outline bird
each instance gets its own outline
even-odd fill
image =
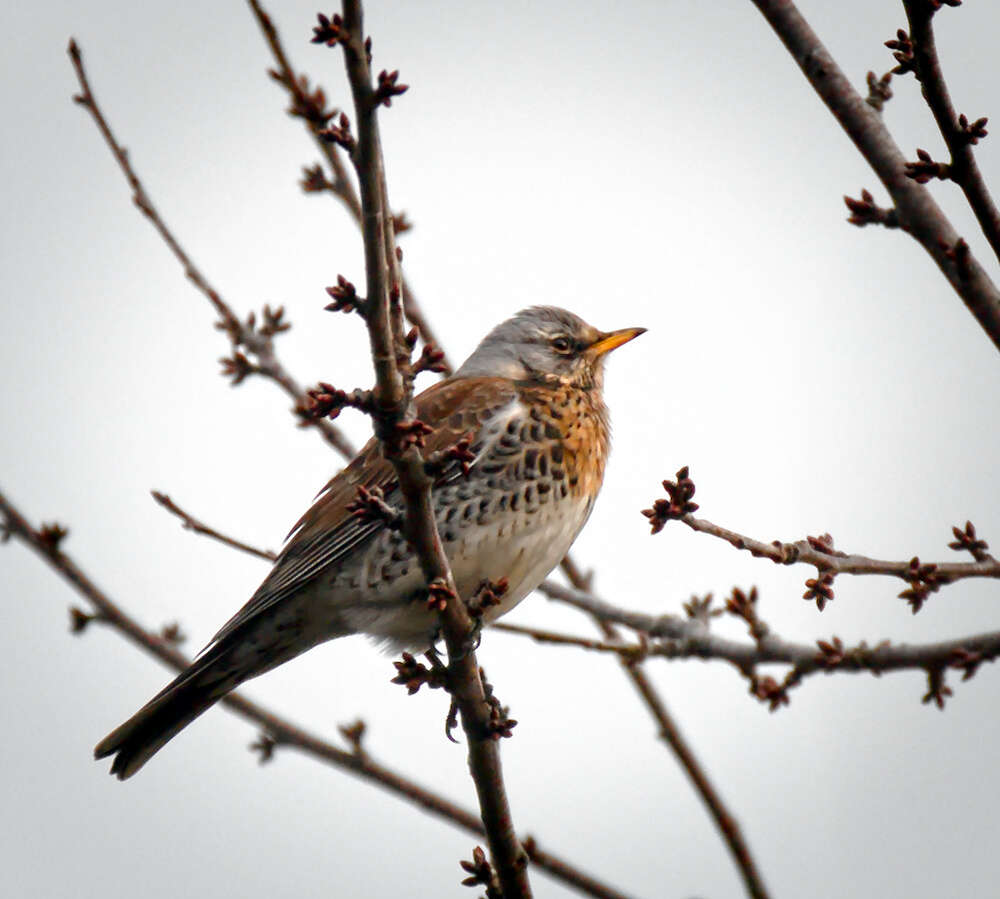
[[[433,482],[432,499],[437,528],[460,596],[467,599],[485,582],[506,582],[507,590],[482,616],[487,623],[506,613],[536,588],[565,555],[587,521],[601,487],[610,446],[610,425],[603,397],[604,364],[608,353],[645,332],[640,326],[602,332],[569,311],[553,306],[532,306],[492,329],[455,373],[415,396],[416,416],[432,430],[425,438],[425,455],[437,452],[447,460]],[[430,649],[437,637],[438,615],[427,603],[427,585],[414,552],[399,529],[390,527],[385,517],[357,515],[358,489],[378,490],[384,504],[401,512],[403,502],[392,466],[373,437],[344,469],[333,477],[291,531],[269,574],[254,594],[177,678],[94,748],[96,759],[114,756],[110,773],[123,780],[133,775],[172,738],[239,684],[281,665],[322,642],[362,632],[390,651]],[[464,438],[469,442],[465,454],[447,454]]]

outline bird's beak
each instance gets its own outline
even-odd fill
[[[600,357],[609,352],[621,346],[646,332],[647,329],[639,327],[626,328],[602,334],[588,349],[588,352],[596,357]]]

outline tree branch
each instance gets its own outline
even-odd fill
[[[373,87],[368,58],[370,43],[364,36],[361,5],[357,0],[343,0],[343,19],[321,17],[314,41],[342,45],[357,123],[357,135],[351,154],[360,187],[367,287],[367,322],[376,374],[373,420],[385,454],[394,467],[405,502],[406,520],[405,532],[416,553],[428,586],[447,598],[441,616],[443,634],[448,653],[448,688],[457,706],[468,743],[469,763],[494,864],[504,897],[531,897],[527,873],[527,857],[515,833],[503,782],[497,734],[491,726],[491,705],[471,643],[472,622],[456,587],[437,530],[431,498],[431,480],[416,442],[405,438],[414,424],[408,347],[403,334],[398,271],[376,111],[404,88],[395,85],[396,74],[381,73],[377,90]]]
[[[240,383],[248,374],[260,374],[279,385],[296,404],[295,409],[304,409],[308,402],[306,393],[279,361],[273,350],[273,336],[290,326],[281,320],[282,310],[274,312],[265,307],[263,323],[259,328],[252,312],[246,323],[240,321],[229,305],[195,265],[160,216],[131,165],[127,152],[116,140],[100,108],[89,84],[80,49],[71,38],[68,50],[81,90],[73,99],[88,110],[132,189],[133,201],[159,234],[182,267],[188,280],[207,298],[219,316],[218,328],[226,331],[234,348],[233,358],[223,360],[224,372],[231,377],[234,385]],[[352,459],[356,450],[342,432],[327,420],[307,422],[317,427],[324,440],[345,458]],[[246,348],[257,360],[252,366],[239,350],[240,346]]]
[[[344,751],[237,692],[232,692],[222,699],[221,704],[250,722],[260,725],[273,746],[295,748],[314,758],[359,777],[443,820],[478,836],[486,833],[478,816],[375,760],[355,742],[354,752]],[[53,525],[36,529],[4,495],[0,492],[0,518],[2,539],[16,538],[30,548],[89,602],[96,611],[95,616],[85,616],[87,620],[96,619],[175,670],[183,671],[191,661],[167,639],[145,629],[119,605],[99,589],[58,544],[66,530]],[[624,894],[583,872],[568,862],[539,848],[533,838],[525,837],[524,845],[533,863],[561,882],[585,894],[603,899],[626,899]],[[257,555],[267,554],[225,537],[209,528],[191,527],[196,531]],[[196,521],[171,503],[164,507],[190,524]]]
[[[595,616],[593,620],[605,637],[605,641],[589,641],[580,637],[556,634],[516,625],[495,622],[489,626],[493,629],[530,636],[541,642],[562,643],[605,652],[617,652],[623,669],[658,726],[660,736],[677,757],[716,824],[733,857],[750,896],[765,898],[768,894],[738,823],[711,782],[645,671],[635,663],[643,660],[647,651],[643,646],[623,644],[614,625]],[[178,506],[168,497],[154,491],[152,496],[169,512],[180,518],[185,528],[257,557],[272,561],[275,555],[230,537],[207,525]],[[591,578],[582,573],[569,554],[562,562],[562,569],[577,593],[587,595]],[[547,582],[547,588],[556,589],[554,582]]]
[[[988,632],[935,643],[911,645],[881,642],[872,647],[863,642],[855,647],[846,647],[836,636],[811,646],[791,642],[775,636],[765,624],[752,644],[710,634],[705,614],[686,618],[672,614],[654,615],[620,609],[592,595],[577,592],[547,580],[539,589],[550,598],[563,602],[602,620],[621,624],[659,642],[636,646],[592,641],[567,635],[521,628],[515,630],[540,642],[574,645],[589,650],[617,654],[633,665],[645,657],[660,657],[668,659],[718,659],[730,662],[750,679],[758,664],[783,663],[793,666],[784,686],[778,685],[785,697],[779,704],[787,702],[787,689],[815,672],[869,672],[873,674],[910,669],[924,670],[931,682],[948,693],[923,698],[943,706],[943,697],[950,694],[943,682],[943,673],[948,667],[964,671],[963,680],[969,679],[981,663],[995,660],[1000,654],[1000,632]],[[772,710],[776,709],[773,696],[755,693],[759,699],[772,703]],[[510,625],[496,625],[502,629],[513,630]]]
[[[666,704],[643,669],[626,653],[621,653],[620,659],[623,672],[632,684],[658,728],[660,736],[676,757],[715,823],[736,865],[749,896],[755,899],[767,899],[768,893],[738,822],[730,812],[667,708]],[[588,593],[592,584],[592,576],[583,574],[572,558],[568,554],[560,566],[572,586],[578,592]],[[593,620],[605,639],[616,645],[620,643],[619,632],[609,620],[593,615]],[[506,630],[503,625],[492,625]]]
[[[903,0],[909,24],[915,74],[920,82],[923,95],[933,115],[952,158],[948,166],[948,177],[959,185],[966,197],[988,242],[1000,260],[1000,214],[987,188],[971,147],[979,139],[962,127],[953,105],[944,77],[937,51],[932,22],[935,11],[934,6],[926,0]]]
[[[322,136],[332,115],[321,109],[317,110],[305,88],[307,83],[305,77],[297,77],[289,62],[273,22],[257,0],[248,0],[277,64],[277,79],[292,97],[292,111],[302,116],[334,175],[325,186],[342,201],[357,224],[362,227],[361,207],[347,174],[338,145]],[[641,670],[625,668],[626,673],[650,711],[669,745],[673,748],[698,789],[720,827],[736,858],[751,896],[766,896],[747,847],[743,841],[732,817],[724,808],[717,794],[709,787],[705,792],[700,786],[708,784],[707,777],[698,767],[690,748],[681,742],[679,731],[668,716],[665,705]],[[401,276],[402,294],[407,318],[417,326],[424,341],[441,349],[441,345],[423,314],[404,276]],[[573,578],[579,576],[579,569],[568,555],[563,563],[563,570],[578,589],[583,583]],[[606,622],[597,622],[597,626],[609,637],[615,632],[613,626]],[[444,356],[444,372],[449,375],[453,368]],[[311,110],[311,114],[304,114],[300,110]],[[676,746],[670,735],[676,736]]]
[[[655,500],[649,509],[642,510],[642,514],[650,521],[652,533],[657,534],[669,520],[679,520],[694,530],[724,540],[736,548],[783,565],[800,563],[815,566],[818,577],[806,580],[804,599],[815,600],[820,611],[834,598],[833,580],[838,574],[894,576],[907,582],[908,586],[899,596],[910,604],[914,613],[919,611],[930,595],[944,586],[966,578],[1000,578],[1000,562],[987,552],[988,544],[979,538],[972,523],[967,521],[964,528],[952,527],[956,540],[948,545],[953,550],[970,553],[975,561],[967,563],[923,563],[916,555],[908,561],[885,561],[835,550],[833,538],[828,534],[791,543],[775,540],[769,543],[736,532],[692,515],[700,507],[690,501],[696,491],[686,465],[676,473],[677,480],[663,480],[663,486],[670,498]]]
[[[310,95],[308,91],[308,80],[303,76],[297,76],[282,45],[278,31],[270,16],[256,0],[247,0],[275,61],[276,69],[271,73],[291,97],[290,113],[303,119],[318,148],[323,155],[333,174],[333,180],[325,183],[329,191],[342,202],[357,225],[362,228],[362,213],[361,204],[350,178],[340,150],[336,144],[322,136],[333,113],[325,109],[323,92],[319,90]],[[407,319],[417,328],[424,343],[442,348],[405,276],[401,276],[402,301]],[[453,367],[446,356],[442,356],[443,371],[447,375],[452,373]]]
[[[1000,293],[927,190],[907,176],[905,159],[877,113],[855,90],[791,0],[753,0],[811,84],[889,192],[896,206],[900,227],[910,233],[924,248],[996,346],[1000,349]]]

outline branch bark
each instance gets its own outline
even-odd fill
[[[876,111],[857,93],[820,40],[790,0],[753,0],[811,84],[892,196],[898,213],[900,227],[907,231],[921,244],[995,345],[1000,349],[1000,293],[927,190],[905,175],[905,159]]]
[[[293,748],[371,783],[425,811],[480,837],[485,833],[480,817],[375,760],[365,750],[345,751],[235,691],[222,699],[221,704],[250,722],[260,725],[276,746]],[[96,612],[95,618],[176,671],[187,669],[190,660],[169,641],[144,628],[125,610],[100,589],[44,529],[36,529],[4,495],[0,492],[0,520],[3,539],[14,537],[32,550],[89,602]],[[625,894],[585,873],[569,862],[541,848],[533,838],[525,837],[524,844],[533,863],[559,881],[587,895],[605,899],[626,899]],[[224,537],[209,527],[199,531],[242,550],[266,557],[267,553]],[[187,521],[195,521],[171,504],[167,508]]]
[[[923,95],[933,115],[950,153],[949,178],[959,185],[976,217],[982,231],[998,259],[1000,259],[1000,214],[988,190],[972,149],[973,142],[960,126],[944,77],[937,51],[932,22],[935,10],[927,0],[903,0],[909,24],[915,64]]]
[[[979,665],[1000,657],[1000,632],[987,632],[934,643],[910,645],[881,642],[873,646],[863,643],[855,647],[846,647],[835,637],[811,646],[787,641],[774,634],[765,625],[752,644],[713,635],[704,620],[669,614],[655,615],[621,609],[592,595],[579,593],[549,580],[539,588],[544,594],[600,619],[620,624],[660,642],[642,646],[624,646],[613,643],[597,643],[568,635],[531,631],[525,634],[541,642],[556,643],[620,655],[633,664],[646,657],[661,657],[671,659],[721,659],[731,663],[744,673],[751,672],[758,664],[785,663],[793,667],[795,685],[805,676],[819,672],[869,672],[874,674],[910,669],[923,670],[932,678],[941,678],[946,668],[963,670],[965,680],[974,675]],[[497,624],[503,630],[511,627]]]
[[[277,79],[291,97],[292,109],[303,118],[310,133],[334,176],[330,183],[331,191],[343,204],[360,229],[362,225],[362,212],[361,203],[351,181],[340,149],[333,143],[320,137],[327,124],[321,115],[317,116],[306,92],[303,78],[295,73],[271,17],[257,0],[248,0],[248,4],[264,36],[275,62]],[[401,276],[402,301],[407,319],[417,328],[424,343],[443,349],[405,276]],[[445,375],[453,373],[453,366],[445,354],[442,360]]]
[[[674,754],[716,825],[744,883],[748,895],[756,899],[767,899],[768,893],[738,822],[728,808],[670,713],[665,702],[644,670],[635,663],[635,658],[620,653],[622,671],[632,684],[656,725],[662,740]],[[560,566],[574,590],[588,593],[592,585],[592,578],[584,574],[568,554]],[[620,643],[620,633],[608,619],[594,615],[593,620],[605,639],[614,644]],[[495,624],[499,629],[510,630],[508,626]]]
[[[431,498],[431,480],[425,470],[423,457],[417,446],[400,438],[413,422],[412,378],[408,378],[409,350],[403,337],[400,286],[377,117],[380,99],[372,84],[360,0],[344,0],[341,39],[357,124],[357,139],[352,156],[360,187],[367,284],[367,319],[376,374],[374,422],[386,456],[393,463],[405,502],[406,518],[405,533],[413,546],[428,585],[440,583],[449,593],[441,618],[443,634],[448,653],[449,690],[458,708],[468,744],[469,766],[475,785],[492,858],[503,894],[507,899],[532,896],[527,874],[527,856],[516,835],[503,782],[497,735],[490,730],[491,712],[484,683],[470,640],[473,625],[455,584],[437,529]]]
[[[251,372],[264,376],[278,385],[294,400],[296,409],[304,409],[309,402],[305,391],[284,367],[274,353],[272,335],[256,327],[252,317],[244,324],[230,306],[196,266],[159,214],[134,170],[124,147],[118,143],[91,89],[84,65],[81,49],[71,38],[68,50],[81,90],[73,99],[89,112],[122,171],[132,191],[133,202],[154,227],[182,267],[187,278],[209,301],[219,316],[219,325],[229,336],[234,348],[244,347],[258,360]],[[313,422],[325,441],[346,459],[352,459],[357,451],[343,433],[327,420]],[[241,357],[235,352],[234,363]],[[234,384],[243,379],[234,377]]]

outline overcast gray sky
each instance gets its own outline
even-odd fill
[[[644,324],[650,333],[613,357],[607,382],[616,442],[603,496],[575,551],[605,597],[627,608],[676,612],[691,594],[759,585],[762,616],[786,638],[921,641],[997,629],[997,584],[959,584],[940,593],[914,618],[891,580],[838,580],[836,599],[822,614],[799,598],[807,569],[778,569],[674,525],[653,539],[640,512],[679,466],[690,464],[705,517],[767,540],[831,531],[841,547],[887,558],[946,558],[951,525],[972,518],[985,538],[1000,546],[997,352],[918,246],[902,233],[847,226],[842,194],[884,193],[751,3],[374,3],[367,6],[377,68],[399,68],[411,91],[382,116],[391,198],[417,225],[404,241],[407,272],[453,357],[465,356],[489,327],[529,303],[564,304],[602,328]],[[65,49],[70,34],[81,43],[96,94],[161,212],[209,278],[239,311],[284,303],[295,326],[278,347],[298,378],[354,387],[371,382],[361,322],[323,312],[323,285],[363,274],[359,236],[333,200],[301,194],[295,179],[318,156],[265,71],[272,63],[244,5],[108,3],[7,4],[2,14],[3,160],[0,484],[29,517],[69,525],[67,550],[108,593],[151,628],[178,619],[197,650],[258,585],[266,566],[185,532],[148,498],[153,487],[239,537],[273,548],[340,463],[312,433],[292,428],[285,398],[264,382],[231,389],[216,373],[226,346],[207,305],[130,202],[124,181],[87,115],[69,101],[76,87]],[[36,558],[14,543],[0,549],[2,616],[0,868],[12,897],[464,895],[458,862],[475,841],[383,794],[288,751],[262,769],[246,749],[256,732],[226,711],[213,710],[124,786],[91,759],[92,745],[167,682],[164,668],[101,627],[70,638],[66,608],[82,602]],[[811,678],[776,715],[747,696],[745,682],[721,663],[655,663],[647,667],[743,828],[774,897],[987,895],[995,886],[998,673],[987,666],[940,711],[920,704],[922,675]],[[487,633],[480,657],[520,726],[502,752],[518,828],[636,896],[740,896],[739,878],[706,814],[613,662]],[[366,718],[372,754],[471,806],[464,750],[443,739],[445,698],[390,686],[391,660],[358,638],[327,645],[246,687],[246,692],[334,739],[337,723]],[[1000,10],[971,2],[936,19],[941,54],[958,108],[973,117],[1000,113],[995,47]],[[898,2],[801,3],[801,8],[854,82],[892,64],[882,42],[906,21]],[[289,1],[271,9],[295,64],[323,83],[336,104],[349,98],[338,53],[308,44],[316,7]],[[906,153],[943,146],[913,79],[899,79],[884,116]],[[591,634],[580,616],[532,596],[509,619]],[[952,185],[931,186],[990,273],[997,271]],[[976,149],[987,179],[1000,180],[994,137]],[[346,414],[342,425],[359,444],[369,423]],[[538,896],[569,895],[538,873]]]

